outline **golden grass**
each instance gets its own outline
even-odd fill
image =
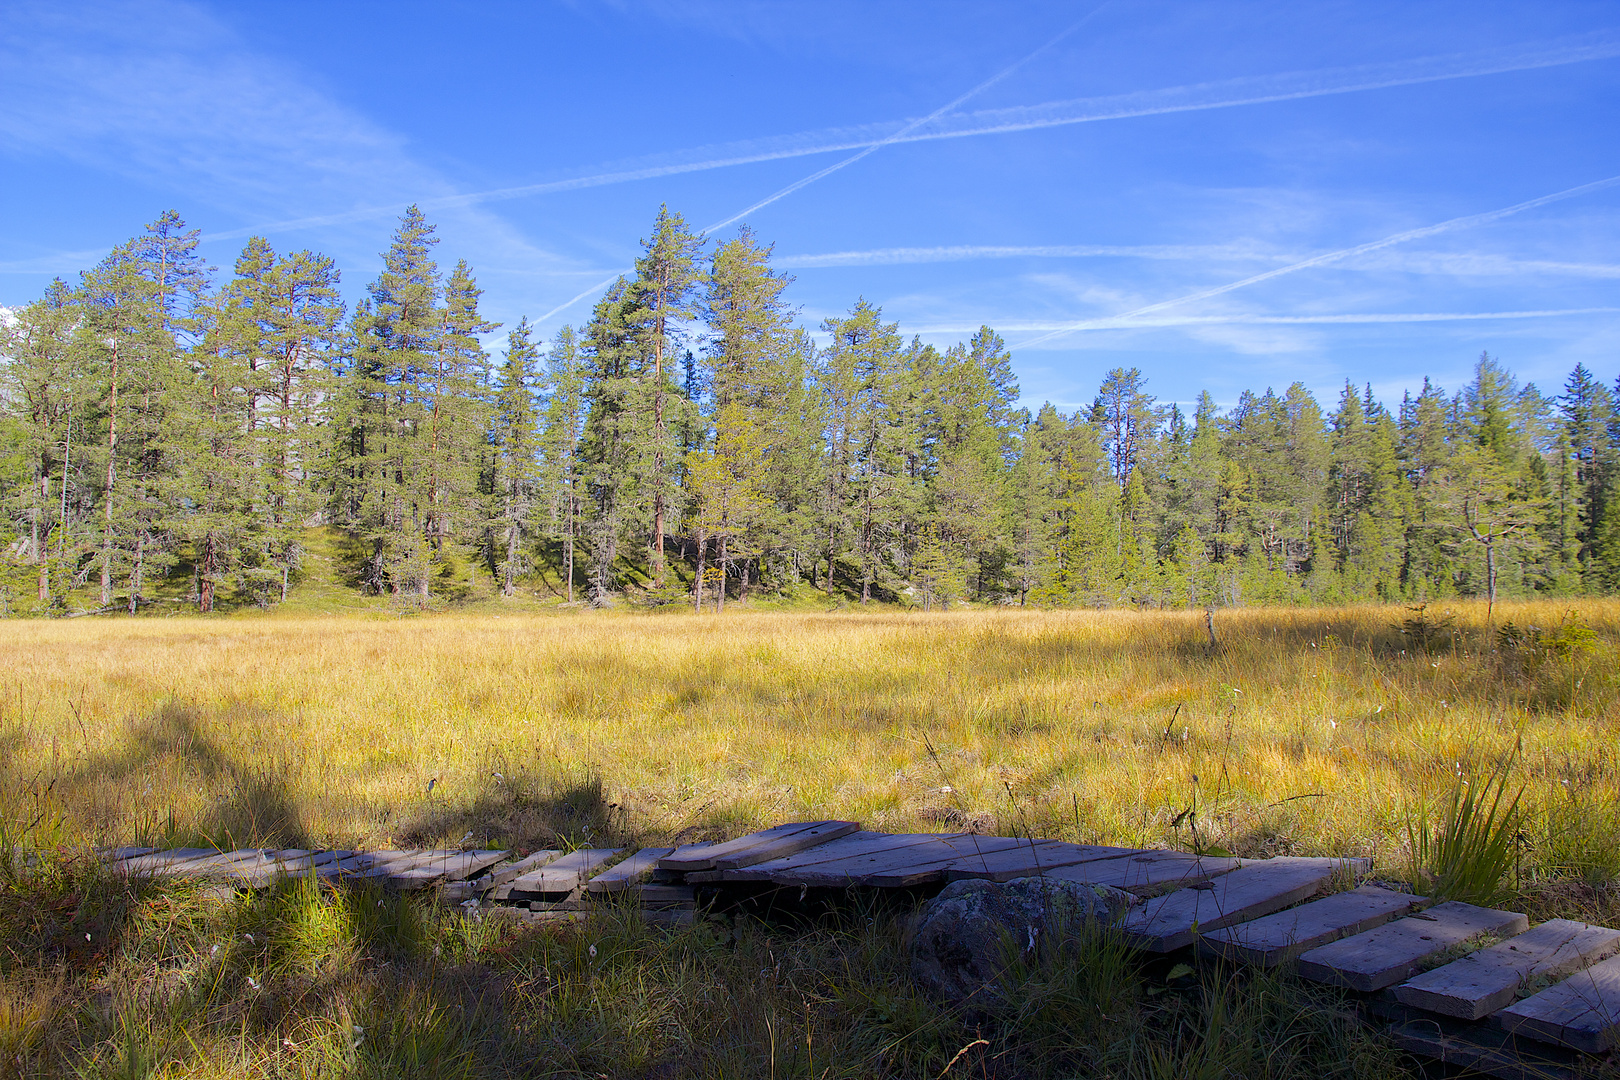
[[[1612,875],[1620,673],[1620,601],[1497,605],[1496,621],[1556,627],[1571,610],[1597,633],[1596,651],[1527,668],[1492,654],[1483,605],[1454,603],[1458,631],[1424,653],[1399,631],[1404,608],[1220,611],[1218,651],[1207,651],[1201,613],[1026,612],[650,615],[611,614],[264,617],[0,623],[5,670],[0,745],[8,824],[96,843],[199,839],[236,843],[359,846],[472,840],[508,846],[609,837],[627,842],[726,832],[787,820],[843,816],[891,832],[959,826],[1131,845],[1218,845],[1239,853],[1361,853],[1400,867],[1407,809],[1488,768],[1517,745],[1533,865],[1546,872]]]

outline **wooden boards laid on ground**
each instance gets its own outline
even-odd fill
[[[1190,945],[1199,935],[1277,911],[1319,892],[1345,865],[1345,860],[1286,857],[1248,863],[1205,882],[1157,897],[1129,910],[1119,924],[1131,944],[1146,951],[1164,953]]]
[[[1556,918],[1506,940],[1420,974],[1393,988],[1392,994],[1402,1003],[1466,1020],[1479,1019],[1513,1003],[1521,986],[1558,980],[1620,951],[1620,931]]]
[[[1555,1043],[1588,1053],[1599,1053],[1620,1045],[1620,955],[1593,965],[1546,989],[1499,1011],[1495,1018],[1505,1030]]]
[[[1200,950],[1264,968],[1274,967],[1320,945],[1368,930],[1427,905],[1426,898],[1374,886],[1360,886],[1272,914],[1203,934],[1198,941]]]
[[[1298,959],[1300,975],[1308,979],[1370,993],[1402,982],[1417,974],[1425,961],[1487,934],[1502,936],[1518,934],[1529,928],[1525,915],[1451,901],[1305,952]]]

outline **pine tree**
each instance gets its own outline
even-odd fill
[[[525,317],[509,334],[504,363],[499,372],[495,390],[492,442],[495,452],[493,493],[498,502],[491,515],[500,553],[492,562],[500,580],[503,597],[515,595],[517,578],[527,569],[522,560],[524,538],[532,526],[532,513],[539,494],[541,475],[541,449],[544,442],[540,416],[535,397],[539,351],[532,339],[532,329]]]
[[[550,535],[563,543],[562,561],[566,600],[574,602],[575,566],[575,549],[579,511],[580,441],[585,417],[584,372],[578,341],[572,326],[565,325],[557,333],[547,354],[545,415],[541,439],[541,463],[539,481],[550,511]]]

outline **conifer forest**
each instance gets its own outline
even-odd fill
[[[482,316],[474,268],[439,256],[433,226],[414,207],[403,215],[364,298],[347,310],[332,259],[251,239],[227,274],[204,264],[197,233],[170,211],[72,282],[58,279],[0,329],[0,481],[5,611],[15,614],[142,609],[160,582],[185,581],[185,602],[206,613],[222,603],[275,606],[299,578],[308,528],[338,528],[363,552],[357,582],[408,604],[455,600],[471,581],[578,603],[707,606],[814,590],[860,604],[1190,607],[1584,595],[1620,587],[1620,387],[1578,365],[1558,389],[1521,385],[1498,359],[1481,354],[1467,386],[1422,385],[1389,402],[1352,381],[1322,402],[1303,383],[1252,389],[1223,409],[1206,393],[1189,409],[1155,400],[1150,373],[1120,368],[1104,373],[1087,409],[1023,408],[1008,345],[990,326],[944,351],[910,336],[864,298],[816,326],[805,326],[769,245],[746,228],[727,238],[695,236],[678,213],[660,210],[634,269],[597,300],[588,320],[543,339],[526,319],[500,329]]]

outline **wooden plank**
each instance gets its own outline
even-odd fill
[[[563,856],[536,870],[516,878],[511,882],[510,895],[567,893],[583,885],[600,866],[619,853],[623,849],[580,849]]]
[[[1167,886],[1184,886],[1207,880],[1236,869],[1242,863],[1234,858],[1199,856],[1179,852],[1156,851],[1137,855],[1104,859],[1048,870],[1045,876],[1091,884],[1101,884],[1135,892],[1161,891]]]
[[[849,821],[829,821],[818,823],[809,828],[751,846],[744,850],[718,855],[708,852],[696,852],[686,856],[670,856],[672,861],[711,856],[713,869],[722,871],[739,869],[762,862],[797,854],[858,831],[859,823]]]
[[[653,885],[642,885],[629,891],[629,895],[639,901],[640,907],[653,909],[694,908],[696,903],[695,889],[687,886]]]
[[[960,865],[981,865],[988,869],[1017,867],[1016,876],[1028,876],[1039,862],[1033,858],[1030,841],[1014,838],[969,835],[901,851],[888,859],[886,867],[868,872],[855,879],[857,884],[875,887],[904,887],[944,880],[948,868]]]
[[[1012,849],[1006,854],[990,860],[970,859],[946,869],[946,880],[980,879],[1000,882],[1077,864],[1144,854],[1142,849],[1079,845],[1047,840],[1036,840],[1032,861],[1026,863],[1017,856],[1019,851],[1029,852],[1029,848]]]
[[[705,849],[678,856],[669,856],[658,863],[661,869],[685,872],[715,869],[716,860],[725,859],[806,831],[821,828],[832,823],[820,821],[812,821],[780,825],[710,846]]]
[[[1620,951],[1620,931],[1564,919],[1556,919],[1541,924],[1513,938],[1418,975],[1393,989],[1392,994],[1404,1004],[1467,1020],[1476,1020],[1513,1003],[1521,986],[1560,979]]]
[[[541,867],[561,856],[563,852],[554,848],[534,852],[518,860],[491,868],[487,873],[466,881],[441,885],[438,890],[440,898],[449,902],[464,902],[484,894],[491,900],[505,900],[510,894],[510,883],[518,877]]]
[[[1291,905],[1321,890],[1340,868],[1340,860],[1286,857],[1248,863],[1197,887],[1182,889],[1150,900],[1128,911],[1119,925],[1131,945],[1152,952],[1165,953],[1190,945],[1202,933],[1260,917]]]
[[[1508,1031],[1590,1053],[1600,1053],[1620,1044],[1620,955],[1602,961],[1542,991],[1497,1012],[1493,1018]]]
[[[423,887],[444,879],[455,880],[492,864],[510,853],[505,851],[485,851],[465,852],[452,849],[448,850],[422,853],[422,858],[409,865],[394,865],[372,873],[384,877],[390,886],[407,890]]]
[[[1570,1067],[1570,1063],[1551,1059],[1548,1053],[1553,1048],[1530,1045],[1527,1040],[1481,1025],[1473,1025],[1465,1031],[1453,1031],[1432,1020],[1410,1019],[1389,1027],[1385,1034],[1397,1049],[1471,1071],[1467,1075],[1479,1074],[1504,1080],[1576,1080],[1591,1073]]]
[[[972,837],[968,834],[922,835],[915,842],[893,846],[807,866],[786,866],[772,874],[769,880],[776,884],[816,887],[846,887],[863,881],[872,875],[929,865],[929,860],[937,860],[940,867],[971,853],[972,848],[955,846],[970,841],[998,840],[1003,838]],[[942,877],[942,870],[933,872]]]
[[[357,852],[346,858],[325,864],[316,871],[324,878],[356,878],[364,876],[375,876],[374,872],[401,863],[409,864],[421,854],[417,849],[400,851],[381,851]]]
[[[835,861],[927,843],[940,838],[967,835],[963,833],[933,834],[891,834],[864,831],[854,833],[801,853],[733,871],[701,871],[686,874],[685,880],[693,883],[771,881],[773,876],[787,871],[824,865]]]
[[[675,849],[669,848],[650,848],[639,851],[590,879],[586,886],[588,891],[594,893],[607,893],[625,890],[647,878],[657,867],[658,860],[670,856]]]
[[[1299,975],[1308,979],[1370,993],[1404,981],[1416,974],[1425,960],[1483,934],[1514,935],[1528,928],[1528,920],[1522,914],[1480,907],[1454,900],[1308,951],[1299,956]]]
[[[158,852],[159,848],[151,847],[118,847],[102,851],[99,853],[116,867],[118,863],[139,856]]]
[[[1426,905],[1428,899],[1375,886],[1362,886],[1266,916],[1200,935],[1198,950],[1265,968],[1275,967],[1314,947],[1371,929]]]
[[[125,861],[117,867],[121,872],[134,876],[154,876],[176,872],[177,868],[188,862],[218,855],[217,849],[180,848],[134,857]]]
[[[177,867],[174,872],[189,877],[214,877],[229,876],[231,868],[238,865],[255,863],[263,858],[263,849],[238,849],[230,851],[216,853],[210,856],[189,861]]]
[[[259,852],[256,858],[237,861],[222,869],[219,875],[250,888],[263,888],[281,876],[289,860],[310,856],[312,852],[300,849],[270,849]]]

